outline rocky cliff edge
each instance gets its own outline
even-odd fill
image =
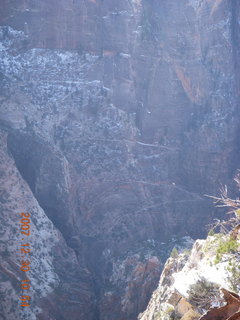
[[[154,292],[146,310],[137,318],[140,320],[162,320],[179,319],[183,320],[212,319],[239,319],[240,303],[239,295],[240,289],[240,255],[239,255],[240,241],[239,232],[237,238],[233,239],[230,235],[216,234],[208,237],[204,240],[197,240],[194,244],[190,252],[186,251],[174,257],[170,257],[166,263],[157,290]]]

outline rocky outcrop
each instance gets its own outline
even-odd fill
[[[209,319],[213,320],[218,319],[238,319],[239,314],[240,302],[238,294],[240,290],[239,283],[240,278],[239,263],[239,255],[240,239],[236,240],[234,248],[223,250],[223,248],[227,248],[229,241],[232,241],[230,235],[215,234],[217,235],[210,236],[205,240],[197,240],[190,252],[181,253],[178,257],[168,259],[164,267],[160,280],[158,288],[154,292],[146,310],[137,318],[140,320],[167,320],[176,319],[187,320]],[[219,257],[220,251],[223,254]],[[235,289],[235,293],[230,291]]]
[[[173,236],[180,237],[188,235],[195,238],[203,234],[205,226],[213,217],[213,208],[203,194],[216,194],[219,182],[228,184],[239,165],[239,112],[238,108],[239,90],[239,3],[227,1],[191,0],[178,1],[112,0],[42,1],[12,0],[2,2],[0,17],[0,59],[0,126],[7,136],[7,149],[14,161],[16,170],[31,192],[32,201],[37,201],[46,216],[61,233],[68,247],[76,255],[80,270],[85,269],[90,278],[92,301],[98,301],[94,317],[90,311],[84,319],[116,319],[132,320],[144,309],[158,281],[162,265],[169,251],[167,244]],[[6,185],[6,192],[11,193]],[[52,305],[58,310],[57,304]]]
[[[233,293],[223,289],[224,298],[227,303],[226,306],[225,306],[218,308],[214,308],[210,310],[207,314],[200,318],[200,320],[206,320],[219,319],[226,320],[224,319],[230,320],[234,320],[240,319],[240,297],[237,295]]]

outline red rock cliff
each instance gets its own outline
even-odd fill
[[[174,1],[138,0],[12,1],[2,0],[0,16],[1,31],[0,72],[0,126],[7,136],[8,154],[15,160],[11,164],[24,182],[23,190],[30,188],[32,201],[38,201],[44,212],[46,221],[50,220],[63,236],[67,246],[73,250],[78,260],[80,270],[85,269],[87,280],[79,280],[81,294],[86,294],[90,302],[83,306],[96,311],[83,319],[133,320],[144,309],[157,282],[167,250],[167,242],[173,235],[199,237],[214,214],[211,204],[203,194],[216,194],[220,182],[229,184],[239,165],[239,3],[235,1],[193,0]],[[83,309],[82,300],[73,296],[74,305],[80,313]],[[13,202],[16,196],[7,184],[2,184]],[[74,290],[74,284],[63,273],[60,277]],[[45,317],[52,315],[50,306],[44,310]],[[2,212],[6,212],[6,203],[2,203]],[[45,292],[49,302],[52,298],[49,292]],[[58,303],[51,304],[58,313]],[[7,158],[2,158],[5,167],[8,163]],[[27,197],[21,200],[27,204]]]

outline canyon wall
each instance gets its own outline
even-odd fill
[[[31,211],[30,200],[39,205],[34,212],[36,227],[40,212],[58,235],[54,237],[57,246],[69,251],[72,256],[69,260],[74,266],[73,272],[80,272],[78,294],[72,298],[71,319],[108,320],[133,320],[146,306],[158,282],[163,263],[173,242],[187,236],[200,237],[205,233],[205,225],[211,221],[215,214],[212,204],[205,194],[218,194],[219,183],[229,184],[239,166],[239,2],[227,0],[121,0],[26,1],[1,0],[0,25],[0,126],[4,139],[1,161],[4,167],[12,168],[12,180],[16,175],[23,183],[18,192],[11,189],[5,177],[1,175],[1,187],[13,204],[11,208],[13,216],[20,211]],[[61,298],[64,291],[68,300],[75,285],[66,273],[59,271],[58,267],[65,264],[59,257],[56,265],[50,263],[51,272],[57,275],[52,288],[45,291],[33,302],[42,308],[43,317],[51,319],[63,308],[62,319],[67,319],[69,301]],[[4,199],[1,203],[2,219],[9,214]],[[20,189],[27,192],[28,196],[21,195],[22,206],[18,205]],[[8,260],[15,261],[15,253],[11,251]],[[14,217],[7,228],[18,224]],[[13,319],[22,317],[15,309]],[[62,290],[58,290],[60,283],[66,283]],[[11,279],[4,277],[7,287]],[[83,307],[82,295],[87,297]]]

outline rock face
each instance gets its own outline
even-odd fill
[[[227,302],[225,306],[218,308],[214,308],[210,310],[207,314],[200,318],[200,320],[204,320],[221,319],[234,320],[240,319],[240,297],[237,295],[226,290],[223,290],[225,300]]]
[[[139,0],[72,0],[51,1],[5,0],[1,3],[0,24],[4,26],[0,30],[0,127],[7,136],[7,150],[16,174],[20,175],[25,184],[19,189],[27,190],[42,209],[46,221],[52,221],[54,230],[58,229],[77,264],[84,278],[79,280],[80,291],[90,303],[76,304],[79,311],[90,308],[83,320],[132,320],[144,309],[157,283],[166,252],[166,243],[173,235],[198,237],[203,234],[204,226],[213,217],[213,209],[204,194],[217,194],[218,183],[229,183],[239,165],[239,112],[238,108],[239,90],[239,3],[234,1],[188,0],[179,1]],[[45,291],[49,303],[59,312],[59,303],[51,302],[50,291]],[[16,196],[5,183],[5,191],[13,202]],[[31,211],[26,197],[22,197],[26,210]],[[4,157],[0,159],[6,167],[10,161]],[[49,305],[44,312],[51,317]],[[61,281],[70,281],[64,273]],[[62,264],[60,257],[57,263]]]
[[[146,309],[138,318],[140,320],[170,320],[174,319],[189,320],[207,319],[216,320],[238,319],[240,308],[240,301],[239,297],[240,289],[240,261],[239,257],[240,241],[240,234],[234,242],[235,249],[219,250],[233,241],[230,235],[217,234],[213,236],[208,236],[206,240],[196,240],[191,251],[182,253],[177,257],[168,259],[163,270],[158,287],[154,292]]]
[[[42,209],[39,205],[25,181],[22,178],[17,170],[13,159],[9,157],[7,149],[7,135],[2,130],[0,133],[1,149],[0,153],[1,193],[0,201],[1,215],[1,227],[0,232],[1,236],[0,247],[1,262],[0,263],[0,279],[1,283],[0,290],[1,299],[0,306],[0,313],[1,319],[15,320],[16,319],[68,319],[66,318],[76,319],[93,318],[95,309],[92,284],[90,275],[83,266],[82,262],[78,260],[74,251],[66,245],[66,243],[62,236],[55,228],[52,223],[46,216]],[[22,212],[31,212],[31,232],[28,241],[21,241],[22,235],[20,232],[20,221]],[[29,257],[25,256],[31,263],[31,270],[26,274],[20,270],[22,258],[21,250],[22,244],[28,243],[30,251]],[[21,308],[20,296],[29,294],[31,298],[31,308]],[[31,287],[29,292],[21,289],[21,280],[25,280],[26,278],[30,280]],[[48,300],[44,301],[46,296],[48,296]],[[81,309],[79,306],[79,301],[81,301]],[[57,309],[54,305],[58,305]]]

